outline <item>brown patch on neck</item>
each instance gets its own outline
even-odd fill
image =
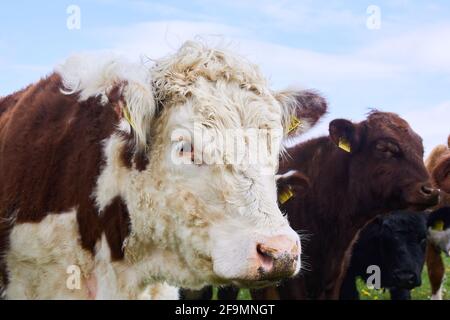
[[[130,169],[132,168],[132,162],[134,153],[135,145],[129,135],[123,132],[119,132],[118,134],[125,140],[125,143],[121,152],[120,159],[121,157],[122,164],[126,167]]]
[[[133,137],[121,131],[120,134],[125,141],[125,144],[121,152],[120,159],[121,157],[122,164],[126,167],[130,169],[133,167],[133,162],[134,160],[135,168],[139,171],[144,171],[149,163],[149,159],[146,151],[142,150],[136,150],[135,141]]]
[[[129,213],[125,203],[121,197],[115,197],[112,201],[101,213],[101,218],[106,238],[108,242],[111,252],[111,259],[115,261],[123,259],[124,255],[123,246],[125,240],[128,236],[130,232],[131,224]]]
[[[134,158],[135,160],[136,168],[138,171],[142,171],[145,170],[149,162],[148,156],[147,155],[145,151],[137,151]]]

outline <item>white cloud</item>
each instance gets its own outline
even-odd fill
[[[228,45],[233,49],[261,66],[265,72],[271,76],[277,86],[281,86],[291,83],[297,84],[302,83],[307,79],[315,82],[323,80],[330,81],[336,81],[366,79],[375,79],[395,76],[400,70],[394,65],[352,54],[338,54],[322,53],[300,48],[294,48],[265,41],[258,40],[258,36],[245,29],[221,24],[205,22],[175,21],[159,21],[140,24],[125,28],[104,29],[100,31],[104,36],[112,35],[113,49],[122,53],[132,56],[144,54],[152,58],[157,58],[174,51],[186,40],[196,38],[205,39],[209,42],[221,42]]]
[[[450,25],[431,27],[425,30],[419,30],[383,39],[370,44],[365,47],[345,54],[327,53],[277,44],[259,39],[258,35],[247,29],[217,23],[207,22],[179,21],[159,21],[139,24],[123,28],[106,29],[101,32],[105,37],[112,36],[113,48],[129,55],[147,54],[150,58],[157,58],[174,51],[186,40],[201,37],[213,42],[231,43],[231,47],[261,66],[267,73],[271,75],[276,85],[286,85],[286,83],[303,83],[306,79],[314,83],[341,81],[352,81],[384,79],[392,80],[398,77],[404,77],[413,72],[429,73],[442,72],[450,73],[450,42],[444,40],[446,35],[450,34]]]
[[[178,49],[181,44],[187,40],[206,38],[217,42],[229,40],[245,34],[241,29],[222,24],[205,22],[196,22],[172,20],[173,21],[162,21],[141,23],[127,27],[107,28],[94,31],[100,34],[104,37],[110,38],[113,50],[131,57],[144,54],[150,58],[155,59],[173,52]]]
[[[242,25],[247,25],[254,24],[256,21],[263,26],[268,25],[273,29],[289,32],[316,32],[322,28],[330,28],[344,26],[350,26],[363,25],[365,20],[365,11],[363,8],[359,14],[355,14],[340,3],[335,1],[329,1],[322,3],[314,1],[280,0],[275,1],[271,0],[248,0],[244,1],[238,0],[229,0],[221,3],[222,6],[230,8],[239,12],[246,12],[249,16],[247,21],[241,21]],[[200,0],[199,2],[207,6],[211,6],[211,1],[204,1]]]
[[[126,2],[126,8],[132,8],[141,12],[145,12],[151,14],[157,13],[159,17],[183,17],[183,19],[199,19],[208,21],[212,18],[210,14],[206,14],[203,12],[198,12],[194,10],[188,10],[184,9],[180,6],[171,5],[163,2],[159,3],[156,1],[134,0],[130,0]],[[124,4],[123,2],[115,0],[116,2]],[[211,3],[208,4],[211,5]]]
[[[439,24],[437,25],[429,26],[407,32],[403,34],[389,37],[369,45],[358,52],[357,55],[369,59],[375,59],[385,61],[386,63],[395,64],[405,72],[419,71],[424,73],[431,72],[441,72],[450,73],[450,43],[449,39],[450,31],[450,24]]]
[[[328,83],[332,81],[357,81],[363,79],[375,79],[390,78],[395,76],[399,70],[393,64],[389,64],[371,59],[367,59],[351,54],[337,54],[323,53],[305,49],[291,47],[260,41],[244,40],[241,45],[242,50],[245,54],[275,77],[277,82],[302,83],[309,81],[317,83],[323,81]]]

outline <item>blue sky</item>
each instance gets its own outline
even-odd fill
[[[118,0],[70,1],[17,1],[2,2],[0,6],[0,95],[5,95],[26,85],[51,72],[54,66],[70,55],[82,51],[116,51],[132,58],[144,57],[157,58],[172,52],[185,40],[199,37],[212,43],[224,44],[261,66],[274,88],[297,87],[317,89],[329,99],[330,115],[308,136],[316,136],[326,132],[328,120],[342,116],[356,121],[363,119],[370,107],[396,112],[408,120],[416,131],[423,136],[428,153],[435,144],[444,143],[449,132],[450,101],[450,3],[446,1],[394,0],[386,1],[288,1],[249,0],[209,1],[122,1]],[[81,13],[81,29],[68,30],[66,24],[69,15],[66,11],[69,5],[78,5]],[[381,29],[370,29],[365,25],[370,15],[366,11],[371,4],[379,7],[381,15]]]

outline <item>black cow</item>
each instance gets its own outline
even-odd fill
[[[424,263],[427,239],[427,214],[399,211],[386,216],[377,218],[362,231],[358,240],[354,247],[349,269],[348,270],[340,292],[340,299],[347,300],[360,299],[356,286],[356,278],[361,277],[365,282],[373,273],[367,272],[367,268],[372,265],[380,266],[381,275],[381,287],[389,289],[392,300],[407,300],[411,298],[410,290],[421,285],[421,275]]]

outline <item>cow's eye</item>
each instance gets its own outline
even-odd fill
[[[376,150],[381,153],[384,157],[389,158],[398,156],[401,154],[400,147],[396,144],[392,142],[388,141],[379,141],[376,145]]]
[[[193,145],[189,142],[183,142],[179,150],[179,156],[182,157],[190,158],[191,162],[194,162],[194,150]]]

